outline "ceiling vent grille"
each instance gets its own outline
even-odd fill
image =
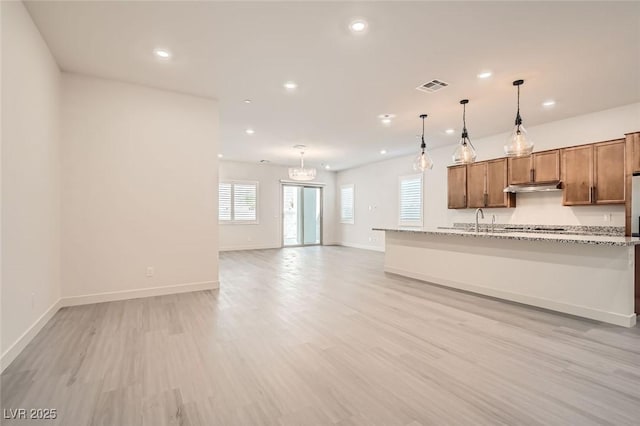
[[[416,87],[417,90],[429,93],[435,92],[440,90],[448,86],[449,84],[440,80],[435,79]]]

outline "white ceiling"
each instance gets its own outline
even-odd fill
[[[227,159],[295,164],[298,156],[292,145],[307,144],[307,162],[317,166],[324,162],[337,170],[382,159],[379,150],[386,149],[390,157],[417,151],[421,112],[429,114],[426,126],[428,148],[458,143],[461,117],[460,98],[470,98],[466,119],[472,139],[508,131],[514,122],[516,93],[511,81],[523,77],[521,109],[525,125],[529,126],[640,101],[640,3],[636,2],[300,2],[54,2],[27,2],[28,9],[63,70],[125,81],[220,99],[221,151]],[[433,94],[418,92],[415,87],[435,77],[451,84],[448,88]],[[353,35],[347,26],[354,17],[363,17],[370,23],[366,35]],[[173,60],[163,62],[154,58],[153,51],[159,47],[171,49]],[[385,112],[397,115],[390,126],[382,125],[377,117]],[[287,93],[282,84],[289,79],[299,83],[298,91]],[[493,77],[482,81],[475,76],[484,69],[493,70]],[[540,104],[550,97],[558,102],[553,109],[545,109]],[[445,135],[446,128],[456,128],[456,135]],[[244,134],[248,127],[255,129],[255,135]],[[242,103],[245,98],[253,99],[251,104]]]

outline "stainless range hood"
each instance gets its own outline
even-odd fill
[[[540,184],[532,183],[517,185],[510,185],[505,188],[502,192],[509,193],[518,193],[539,192],[558,191],[562,189],[562,181],[556,181],[548,183]]]

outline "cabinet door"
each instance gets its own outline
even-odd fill
[[[560,180],[560,150],[553,150],[551,151],[546,151],[533,154],[533,178],[534,182],[539,183],[551,182]]]
[[[563,149],[561,153],[562,161],[561,173],[564,187],[563,192],[563,205],[585,205],[592,204],[592,193],[593,151],[593,145],[582,146]]]
[[[527,183],[532,182],[532,156],[523,157],[508,158],[508,180],[509,184],[523,184]]]
[[[615,141],[599,143],[594,145],[594,182],[593,197],[596,204],[624,204],[625,200],[625,140],[617,140]]]
[[[463,166],[453,166],[448,168],[448,209],[457,209],[466,208],[466,166],[462,165]]]
[[[486,191],[487,195],[487,202],[486,207],[515,207],[515,194],[509,193],[505,193],[503,189],[507,186],[508,170],[508,163],[506,158],[500,158],[502,159],[492,160],[487,162],[487,170],[486,174],[487,178],[487,187]]]
[[[487,162],[480,162],[467,165],[467,207],[472,208],[477,208],[486,207],[486,189],[487,185],[486,178]]]
[[[631,172],[640,172],[640,132],[635,132],[637,133],[628,134],[626,138],[630,138],[631,142],[629,147],[631,152],[626,152],[626,156],[631,162]]]

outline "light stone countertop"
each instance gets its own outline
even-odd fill
[[[584,244],[591,245],[626,246],[632,246],[640,244],[640,237],[635,237],[596,235],[572,234],[562,234],[530,232],[506,232],[502,231],[492,232],[477,232],[464,230],[448,229],[430,229],[397,227],[399,228],[371,228],[375,231],[398,232],[414,233],[419,234],[467,237],[476,238],[487,238],[528,241],[546,241],[562,243]]]

